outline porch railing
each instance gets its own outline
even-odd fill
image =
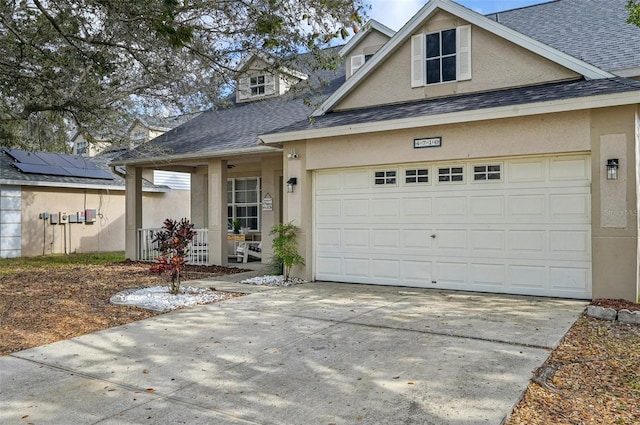
[[[209,256],[208,243],[208,229],[194,229],[196,234],[188,248],[186,260],[188,264],[199,265],[207,265]],[[138,229],[138,244],[139,248],[138,255],[138,261],[154,261],[160,256],[159,245],[153,241],[156,232],[162,230],[159,228],[146,228],[144,229]]]

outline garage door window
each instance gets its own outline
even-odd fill
[[[490,165],[474,165],[474,181],[501,181],[502,178],[501,173],[501,164],[492,164]]]
[[[424,183],[429,183],[429,169],[409,169],[405,171],[405,184]]]
[[[464,177],[463,167],[438,167],[438,182],[446,183],[447,182],[463,182],[464,180],[463,175]]]
[[[386,171],[375,171],[375,185],[396,185],[397,181],[397,172],[394,170],[390,170]]]

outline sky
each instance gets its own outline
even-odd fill
[[[372,9],[367,12],[370,19],[374,19],[394,30],[399,30],[428,0],[367,0]],[[485,14],[517,8],[546,2],[550,0],[454,0],[458,3],[481,14]]]

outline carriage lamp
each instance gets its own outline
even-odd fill
[[[291,178],[289,178],[286,183],[287,183],[287,189],[288,193],[293,193],[294,191],[294,187],[297,183],[297,178],[293,177]]]
[[[608,159],[606,164],[607,172],[607,180],[617,180],[618,178],[619,159],[615,158],[613,159]]]

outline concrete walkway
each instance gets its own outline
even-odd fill
[[[520,397],[536,367],[540,366],[584,308],[586,302],[361,285],[314,283],[287,288],[267,289],[240,298],[174,312],[132,324],[33,349],[0,358],[0,424],[324,424],[488,424],[499,425]],[[200,283],[224,289],[243,288],[247,285],[208,281]]]

